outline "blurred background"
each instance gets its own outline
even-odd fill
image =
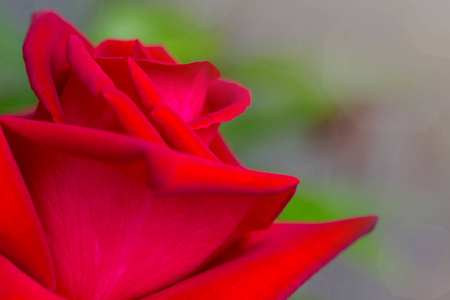
[[[138,38],[147,43],[162,43],[183,62],[210,60],[222,71],[223,76],[240,81],[251,89],[254,103],[244,114],[221,128],[238,155],[249,168],[296,175],[302,182],[294,198],[279,219],[286,220],[320,221],[377,213],[380,218],[377,229],[340,256],[294,294],[291,299],[316,300],[343,300],[354,299],[377,300],[446,300],[450,299],[450,70],[450,2],[445,0],[277,0],[208,0],[122,1],[0,0],[0,114],[6,114],[32,106],[37,100],[29,87],[21,54],[21,46],[33,11],[44,8],[53,8],[77,25],[96,43],[105,38]]]

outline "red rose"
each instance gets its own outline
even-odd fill
[[[298,180],[293,177],[254,171],[241,166],[227,147],[218,130],[219,124],[243,112],[250,102],[248,90],[235,83],[220,78],[220,72],[209,62],[179,64],[160,46],[144,46],[138,41],[107,40],[95,47],[68,23],[52,12],[41,12],[34,15],[24,46],[24,58],[31,85],[40,102],[33,117],[0,117],[0,288],[0,299],[284,299],[338,253],[374,226],[375,218],[370,217],[320,224],[271,224],[294,193]]]

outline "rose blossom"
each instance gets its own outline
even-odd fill
[[[220,72],[209,62],[178,64],[162,47],[142,45],[139,41],[106,40],[95,47],[71,25],[53,12],[44,11],[35,14],[23,47],[26,66],[31,86],[40,102],[32,117],[0,117],[0,299],[284,299],[347,246],[372,229],[377,218],[366,217],[321,224],[272,224],[294,193],[298,180],[293,177],[249,170],[242,166],[229,149],[218,131],[219,123],[230,120],[244,111],[250,102],[249,92],[243,86],[220,78]]]

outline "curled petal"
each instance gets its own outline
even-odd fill
[[[99,96],[101,91],[102,90],[107,87],[115,88],[115,86],[113,82],[101,69],[92,57],[80,39],[76,36],[71,35],[68,39],[67,46],[67,59],[73,73],[88,90],[93,96]]]
[[[179,114],[184,121],[189,122],[197,118],[201,115],[205,101],[206,94],[211,83],[220,76],[220,72],[209,62],[198,62],[187,64],[168,64],[158,63],[146,60],[136,60],[137,63],[151,80],[163,99],[164,104]]]
[[[89,53],[93,50],[92,45],[75,27],[52,11],[42,11],[33,15],[33,19],[23,46],[24,59],[31,86],[40,101],[56,122],[64,122],[64,116],[59,101],[59,96],[68,78],[69,73],[69,69],[66,57],[66,44],[70,35],[77,35]]]
[[[213,124],[225,122],[229,121],[245,111],[250,104],[251,100],[250,93],[247,89],[234,82],[223,80],[215,80],[209,87],[205,105],[206,114],[204,116],[190,122],[190,126],[195,129],[205,128]]]

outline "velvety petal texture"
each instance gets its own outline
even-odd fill
[[[44,285],[50,288],[54,288],[55,282],[52,259],[47,245],[43,229],[37,215],[31,198],[20,171],[16,164],[10,148],[1,128],[0,131],[0,183],[0,226],[0,252]]]
[[[374,227],[377,217],[366,217],[327,223],[316,224],[312,223],[298,224],[274,224],[266,230],[254,233],[246,239],[235,244],[228,252],[218,259],[212,267],[151,296],[144,298],[145,300],[164,299],[286,299],[303,283],[340,252]]]
[[[64,122],[64,117],[59,100],[59,96],[67,80],[70,71],[68,65],[66,55],[66,46],[69,36],[73,35],[78,36],[88,51],[92,51],[93,47],[90,43],[75,27],[55,13],[50,11],[43,11],[34,14],[23,48],[24,58],[29,79],[32,88],[43,105],[51,115],[53,119],[58,122]]]
[[[220,72],[209,62],[178,63],[163,46],[147,46],[138,41],[106,40],[95,47],[74,27],[54,12],[45,11],[34,14],[23,48],[30,83],[40,102],[33,117],[0,116],[0,275],[0,299],[67,299],[88,300],[118,299],[284,299],[335,255],[373,227],[375,219],[370,217],[324,224],[272,224],[294,194],[299,181],[294,177],[251,170],[242,166],[220,133],[219,125],[243,113],[250,103],[250,92],[237,83],[221,78]]]
[[[45,122],[3,117],[1,121],[36,207],[48,238],[48,243],[54,257],[57,280],[57,292],[70,298],[91,299],[111,298],[124,299],[135,298],[158,290],[194,272],[218,252],[223,244],[248,231],[265,227],[273,220],[291,196],[298,181],[292,177],[252,171],[174,151],[166,147],[121,135],[66,125],[56,125]],[[254,209],[265,213],[254,214]]]
[[[13,300],[63,300],[64,298],[57,295],[48,290],[33,279],[21,270],[5,257],[0,254],[0,299]]]

